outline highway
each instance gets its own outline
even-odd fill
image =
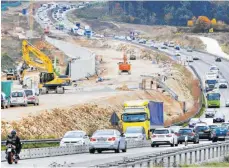
[[[161,146],[157,148],[145,147],[132,149],[128,149],[126,153],[119,153],[119,154],[111,152],[104,152],[101,154],[91,154],[87,153],[81,154],[71,155],[55,157],[51,157],[35,159],[24,160],[20,160],[18,165],[14,167],[46,167],[54,163],[62,164],[62,165],[66,162],[65,166],[70,166],[84,167],[99,164],[110,162],[123,159],[125,157],[129,157],[138,156],[155,153],[156,152],[165,151],[173,147]],[[192,52],[188,52],[181,48],[181,60],[185,60],[188,55],[193,55],[197,56],[201,60],[196,60],[192,63],[190,63],[196,70],[204,83],[205,74],[209,71],[210,65],[216,65],[219,67],[220,71],[225,79],[229,82],[229,61],[215,62],[215,58],[211,55],[194,51]],[[219,108],[219,112],[224,113],[226,121],[229,121],[229,108],[225,108],[225,102],[229,97],[229,88],[225,89],[220,89],[221,97],[221,107]],[[175,49],[171,48],[167,48],[169,49],[162,50],[170,54],[174,54]],[[2,167],[13,167],[6,162],[1,162]],[[207,141],[200,141],[200,143],[211,143],[213,142]],[[180,145],[177,147],[172,148],[181,148],[185,145]],[[204,115],[200,117],[204,119]],[[188,145],[194,145],[193,143]],[[222,78],[222,76],[219,77]]]
[[[49,167],[52,163],[54,166],[55,162],[57,164],[64,165],[64,167],[72,166],[73,167],[87,167],[99,164],[111,162],[121,160],[125,157],[135,157],[143,155],[151,154],[168,150],[168,149],[172,149],[181,148],[185,146],[183,145],[179,145],[178,147],[162,146],[161,146],[157,148],[148,147],[138,148],[128,149],[126,153],[122,153],[122,152],[118,154],[111,151],[112,152],[102,152],[102,154],[94,153],[96,154],[89,154],[89,153],[70,155],[54,157],[41,158],[24,160],[20,160],[17,166],[14,167]],[[12,167],[12,165],[10,165],[6,162],[2,162],[1,165],[3,167]],[[199,143],[211,143],[213,142],[206,141],[202,141]],[[188,146],[190,146],[195,145],[190,143]]]

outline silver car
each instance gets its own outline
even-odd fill
[[[229,98],[227,101],[226,99],[225,106],[228,107],[229,107]]]
[[[101,151],[113,150],[116,152],[114,153],[119,153],[121,149],[123,153],[127,151],[127,142],[126,142],[124,134],[121,134],[118,130],[112,129],[106,129],[104,130],[98,130],[94,133],[90,139],[89,152],[93,154],[96,150],[99,153],[103,152]]]
[[[34,89],[25,89],[24,91],[26,95],[27,99],[27,103],[30,104],[34,104],[34,106],[37,105],[39,105],[39,100],[38,93],[36,93]]]
[[[125,134],[126,140],[131,141],[131,140],[135,141],[139,141],[146,140],[146,136],[144,127],[138,126],[133,126],[131,127],[127,127],[126,130]]]

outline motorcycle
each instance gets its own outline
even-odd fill
[[[6,159],[10,165],[11,164],[14,162],[16,165],[18,163],[18,159],[16,155],[16,149],[15,151],[16,148],[17,147],[11,144],[8,144],[6,150]]]

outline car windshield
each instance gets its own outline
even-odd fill
[[[190,129],[180,129],[179,132],[181,134],[185,134],[192,133],[192,130]]]
[[[33,91],[31,90],[25,90],[25,92],[26,96],[30,96],[33,95]]]
[[[64,136],[64,138],[80,138],[84,136],[84,133],[82,132],[67,132]]]
[[[218,127],[217,125],[209,125],[209,128],[212,130]]]
[[[217,80],[206,80],[206,83],[209,84],[216,84],[217,82]]]
[[[221,79],[220,82],[222,83],[226,83],[228,82],[224,79]]]
[[[222,123],[222,125],[220,126],[225,127],[229,127],[229,123]]]
[[[218,70],[218,68],[216,67],[211,67],[210,70]]]
[[[142,133],[142,128],[140,127],[129,127],[126,129],[126,133]]]
[[[152,133],[155,134],[168,134],[170,132],[167,130],[156,130]]]
[[[114,135],[114,131],[112,130],[100,130],[102,131],[97,131],[93,134],[97,136],[98,135]]]
[[[23,97],[23,93],[21,92],[14,92],[10,95],[13,97]]]
[[[125,122],[130,122],[145,121],[147,118],[147,114],[146,113],[143,113],[139,114],[123,114],[122,116],[122,120]]]
[[[198,131],[204,131],[208,129],[208,127],[206,126],[197,126],[196,129]]]
[[[199,119],[197,118],[196,119],[192,119],[191,118],[190,123],[195,123],[199,122]]]
[[[214,110],[213,109],[210,109],[206,110],[206,113],[214,113]]]
[[[211,93],[207,94],[207,100],[220,100],[220,94],[218,93]]]

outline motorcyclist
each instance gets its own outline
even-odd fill
[[[15,146],[16,147],[15,152],[16,150],[16,154],[15,155],[17,159],[20,159],[19,155],[22,147],[20,139],[16,134],[17,134],[15,130],[12,130],[10,134],[8,135],[6,143],[6,147],[8,144],[11,144]]]

